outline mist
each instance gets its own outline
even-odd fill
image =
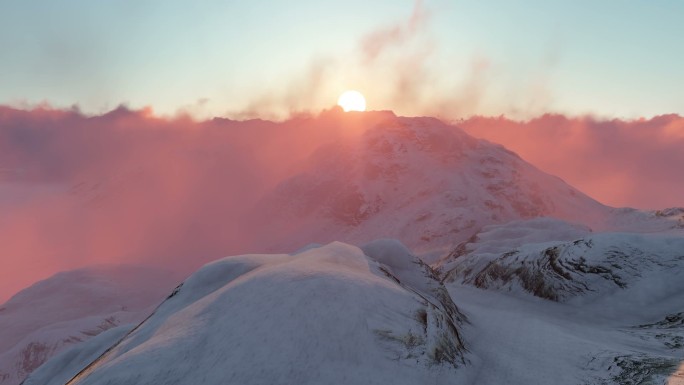
[[[527,121],[512,120],[505,117],[475,117],[454,123],[473,135],[504,145],[546,172],[556,175],[603,203],[618,207],[633,207],[643,209],[655,209],[684,206],[684,199],[681,193],[684,188],[681,167],[684,161],[684,118],[674,114],[658,116],[648,119],[624,120],[617,119],[605,120],[589,116],[581,117],[570,117],[558,114],[547,114]]]
[[[136,110],[120,107],[103,115],[87,116],[75,110],[62,110],[43,107],[27,111],[0,106],[0,239],[3,267],[0,271],[0,297],[5,298],[23,287],[54,272],[92,264],[134,264],[157,265],[187,273],[209,261],[231,254],[274,251],[268,241],[276,235],[261,233],[268,216],[256,218],[251,215],[256,205],[282,182],[306,171],[309,163],[319,161],[330,144],[353,139],[375,125],[376,114],[342,114],[337,108],[314,115],[300,115],[281,122],[258,120],[238,121],[218,118],[199,122],[188,118],[159,118],[148,109]],[[684,187],[679,168],[684,161],[680,149],[684,147],[684,119],[674,115],[639,121],[602,120],[548,115],[524,123],[502,118],[474,118],[456,123],[474,135],[504,144],[543,170],[557,175],[608,205],[648,208],[683,205],[680,192]]]
[[[153,116],[149,109],[136,111],[121,107],[103,115],[86,116],[75,110],[60,110],[43,107],[28,111],[0,107],[0,238],[3,266],[0,272],[0,299],[40,278],[58,271],[91,264],[151,264],[188,272],[211,260],[232,254],[264,250],[256,223],[247,216],[255,203],[281,181],[301,170],[310,154],[324,145],[358,133],[354,122],[339,120],[341,113],[336,110],[313,117],[303,116],[279,123],[260,120],[236,121],[220,118],[197,122],[188,118],[166,119]]]

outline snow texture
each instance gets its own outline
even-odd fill
[[[350,383],[383,384],[448,383],[458,368],[466,365],[465,348],[459,330],[465,319],[427,265],[423,264],[396,241],[378,241],[365,247],[369,256],[357,247],[336,242],[292,255],[251,255],[226,258],[207,265],[189,278],[144,322],[119,343],[74,378],[69,384],[226,384],[293,384]]]

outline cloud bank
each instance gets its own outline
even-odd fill
[[[287,178],[302,172],[315,152],[341,140],[352,139],[374,123],[359,115],[355,121],[344,120],[346,115],[332,110],[315,117],[303,115],[278,123],[261,120],[235,121],[221,118],[198,122],[187,118],[164,119],[154,116],[149,109],[135,111],[122,107],[100,116],[85,116],[75,110],[57,110],[44,107],[26,111],[0,106],[0,241],[3,265],[0,271],[0,300],[40,278],[61,270],[99,263],[129,263],[160,264],[179,271],[191,271],[206,262],[230,254],[262,251],[264,245],[258,237],[260,223],[247,217],[258,200]],[[545,115],[526,122],[497,118],[478,117],[456,123],[472,134],[505,144],[541,169],[557,175],[608,205],[646,208],[683,205],[684,179],[680,170],[684,160],[684,118],[675,115],[661,116],[649,120],[625,121]]]
[[[245,215],[263,194],[288,176],[296,174],[310,154],[321,146],[354,134],[349,125],[322,115],[315,118],[302,116],[279,123],[257,120],[239,122],[226,119],[216,119],[199,122],[186,118],[164,119],[153,116],[150,109],[135,111],[122,107],[100,116],[85,116],[74,110],[58,110],[42,107],[28,111],[0,106],[0,247],[3,263],[0,273],[0,303],[10,293],[56,271],[89,264],[118,263],[164,264],[173,269],[189,271],[211,260],[230,254],[258,251],[260,247],[253,238],[257,230],[246,225]]]
[[[546,172],[562,177],[565,181],[604,203],[614,206],[626,206],[647,209],[657,209],[676,206],[684,206],[684,174],[681,170],[684,160],[684,118],[675,114],[658,116],[653,118],[626,121],[617,119],[603,120],[591,117],[572,118],[561,115],[548,114],[526,121],[516,121],[501,117],[495,118],[475,117],[455,123],[474,136],[503,144]]]

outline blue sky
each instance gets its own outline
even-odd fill
[[[511,0],[465,1],[427,0],[420,7],[429,17],[414,31],[407,27],[415,5],[412,0],[346,1],[239,1],[120,0],[116,2],[5,0],[0,3],[0,103],[18,105],[45,101],[60,108],[78,104],[85,112],[103,112],[125,102],[132,107],[152,106],[157,113],[169,115],[183,110],[202,116],[277,112],[325,108],[335,103],[338,95],[347,88],[357,88],[367,96],[370,109],[393,109],[406,114],[434,113],[455,117],[477,114],[529,117],[545,112],[576,114],[591,113],[606,117],[635,117],[669,113],[684,113],[684,2],[671,0],[631,1],[598,1]],[[358,48],[368,35],[397,28],[409,31],[369,64]]]

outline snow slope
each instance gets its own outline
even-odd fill
[[[491,233],[502,232],[502,227],[491,229],[473,244],[464,246],[467,254],[453,257],[453,261],[444,266],[448,281],[456,281],[482,288],[512,291],[525,291],[539,297],[556,301],[585,303],[608,298],[635,306],[684,293],[684,281],[680,277],[684,272],[684,236],[667,234],[603,233],[587,234],[572,241],[558,242],[549,237],[542,243],[529,243],[506,249],[490,245],[502,241],[490,239]]]
[[[506,292],[479,289],[472,286],[451,283],[447,286],[461,308],[468,316],[472,326],[464,329],[464,337],[469,343],[469,365],[459,372],[462,384],[561,385],[609,385],[660,384],[681,385],[684,381],[684,349],[675,344],[684,337],[684,328],[670,329],[664,333],[660,330],[650,330],[640,327],[644,318],[651,318],[650,322],[658,322],[668,316],[658,312],[657,307],[642,307],[638,316],[625,304],[620,311],[602,311],[597,307],[591,308],[541,299],[536,297],[511,295]]]
[[[141,321],[178,281],[178,275],[155,269],[136,266],[104,266],[61,273],[37,283],[13,296],[10,300],[0,306],[0,384],[5,385],[17,384],[49,358],[73,345],[91,338],[116,326]]]
[[[135,325],[129,324],[111,328],[87,340],[73,346],[58,354],[29,375],[29,377],[21,385],[63,385],[80,372],[84,367],[104,353],[107,348],[114,344],[130,332]]]
[[[150,317],[131,331],[124,327],[77,346],[47,363],[28,378],[24,385],[43,384],[248,384],[267,383],[384,384],[388,383],[487,384],[681,384],[684,379],[684,293],[680,270],[684,261],[675,251],[683,251],[683,237],[627,234],[589,234],[584,227],[547,219],[537,219],[512,226],[494,226],[486,232],[509,238],[509,242],[533,241],[544,233],[570,238],[579,233],[584,237],[582,242],[522,243],[517,249],[537,249],[541,259],[550,245],[565,245],[561,258],[571,259],[572,251],[582,250],[588,263],[600,263],[620,246],[623,279],[630,284],[622,288],[609,279],[573,276],[586,290],[578,292],[559,285],[557,302],[533,295],[520,283],[489,285],[485,290],[468,283],[448,282],[441,284],[434,270],[411,255],[398,241],[380,240],[358,247],[336,242],[325,246],[311,245],[292,255],[251,255],[228,258],[209,264],[187,279]],[[482,255],[498,253],[495,237],[479,245]],[[455,258],[468,261],[467,254]],[[595,246],[588,248],[589,238]]]
[[[648,234],[624,233],[591,233],[585,227],[548,219],[537,219],[489,227],[457,248],[441,264],[445,284],[473,324],[464,334],[471,352],[470,383],[557,384],[684,384],[684,279],[684,234],[671,232]],[[493,362],[503,363],[494,370],[489,369]]]
[[[460,330],[465,320],[431,270],[396,241],[377,241],[361,248],[337,242],[291,255],[251,255],[226,258],[207,265],[189,278],[146,320],[68,384],[222,384],[226,383],[257,384],[357,383],[380,384],[450,383],[458,368],[466,364],[464,341],[460,338]],[[58,374],[43,371],[36,374],[46,378]],[[36,379],[30,378],[26,383],[35,383]]]

